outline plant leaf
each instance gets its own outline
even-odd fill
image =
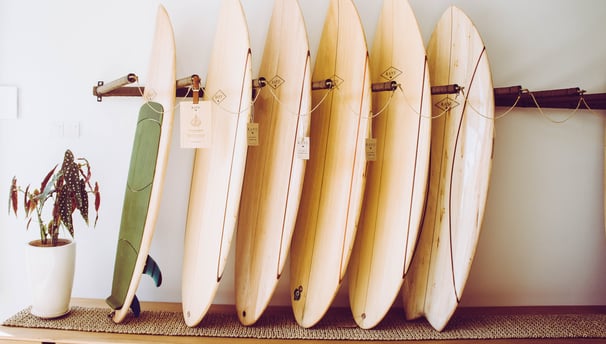
[[[26,189],[26,195],[27,199],[26,206],[26,216],[30,216],[32,212],[33,211],[34,211],[40,201],[39,197],[40,193],[39,189],[35,189],[33,193],[29,193]]]
[[[95,184],[94,192],[95,200],[95,211],[97,211],[98,212],[100,205],[101,198],[99,189],[99,185],[97,181]]]
[[[89,224],[88,219],[88,195],[86,189],[86,185],[84,180],[79,180],[80,188],[79,193],[76,193],[76,203],[77,207],[79,210],[81,215],[85,221],[87,225]]]
[[[17,216],[18,204],[18,190],[17,181],[16,177],[13,177],[9,193],[9,209],[8,211],[10,215],[11,205],[15,216]]]
[[[50,179],[53,175],[58,165],[54,165],[56,166],[48,172],[48,173],[43,180],[41,184],[40,190],[46,191],[46,187]]]

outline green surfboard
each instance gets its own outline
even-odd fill
[[[121,309],[124,305],[140,251],[149,208],[160,140],[163,111],[161,104],[149,102],[141,107],[133,146],[122,214],[111,296],[105,301],[114,309]],[[158,287],[161,283],[161,274],[155,262],[148,256],[144,271],[156,272],[152,275]],[[133,311],[137,316],[139,312],[138,302],[134,301]]]
[[[123,322],[131,308],[136,317],[140,312],[140,306],[135,294],[143,274],[151,275],[158,287],[161,283],[162,277],[157,263],[148,256],[159,211],[171,140],[174,116],[176,84],[175,71],[176,60],[174,35],[171,22],[165,9],[160,5],[157,12],[156,22],[148,73],[145,78],[144,103],[140,109],[132,150],[117,247],[111,295],[105,301],[114,310],[112,320],[116,323]]]

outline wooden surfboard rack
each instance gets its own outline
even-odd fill
[[[136,82],[139,78],[133,73],[126,74],[127,75],[106,83],[103,81],[98,81],[96,86],[93,87],[93,95],[97,97],[97,101],[101,102],[103,97],[113,97],[117,96],[126,97],[141,97],[146,87],[140,86],[125,86]],[[193,93],[191,89],[195,79],[200,80],[199,76],[196,74],[190,75],[192,76],[182,78],[176,81],[176,97],[184,97],[186,96],[193,97]],[[203,95],[202,91],[199,87],[198,93],[199,97]]]
[[[595,110],[606,109],[606,93],[586,94],[586,91],[577,87],[551,90],[535,91],[530,92],[518,85],[494,88],[495,106],[509,107],[513,106],[520,107],[537,107],[536,103],[545,108],[553,108],[570,109],[581,108],[579,103],[582,99],[585,106]],[[131,73],[110,82],[98,81],[97,85],[93,87],[93,95],[97,97],[97,101],[101,102],[104,97],[138,97],[142,95],[145,87],[125,86],[137,82],[138,78],[135,73]],[[196,74],[176,80],[176,97],[194,97],[195,92],[199,98],[203,96],[203,87],[192,88],[196,79],[199,85],[200,77]],[[431,86],[432,95],[445,94],[457,94],[463,91],[462,87],[456,84],[449,85]],[[372,92],[394,91],[400,86],[394,81],[389,82],[372,84]],[[312,81],[312,90],[323,90],[336,88],[336,83],[331,79]],[[254,93],[268,84],[266,78],[261,77],[252,80]]]

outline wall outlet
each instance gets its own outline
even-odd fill
[[[69,138],[78,138],[80,135],[80,123],[77,121],[67,121],[63,123],[63,133],[64,137]]]
[[[51,123],[51,135],[55,137],[70,138],[78,138],[80,135],[80,125],[79,121],[57,121]]]

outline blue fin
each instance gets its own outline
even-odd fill
[[[154,280],[156,287],[160,286],[162,282],[162,274],[158,265],[152,258],[152,257],[148,255],[146,261],[145,268],[144,266],[143,274],[146,274],[150,276]]]
[[[130,307],[133,312],[135,317],[139,317],[141,310],[139,301],[136,295],[135,295],[131,304]]]

